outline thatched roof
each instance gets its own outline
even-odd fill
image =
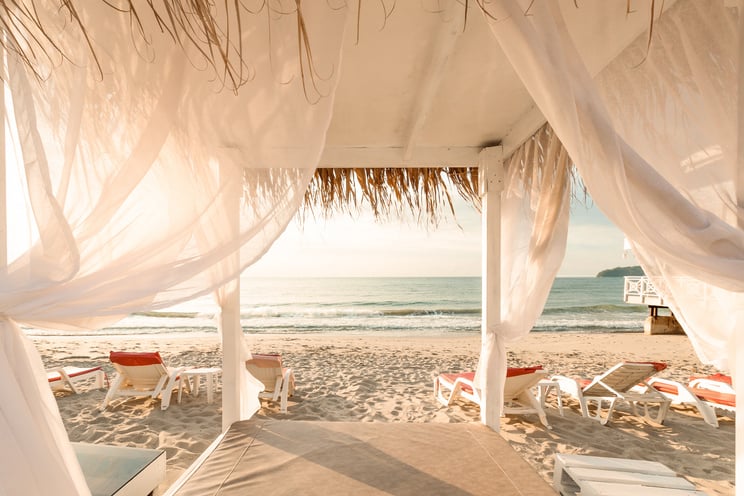
[[[297,27],[297,46],[302,60],[301,77],[306,90],[313,85],[318,77],[312,61],[312,41],[303,16],[303,0],[268,0],[215,2],[211,0],[172,0],[137,2],[130,0],[114,1],[104,0],[100,3],[110,8],[112,16],[126,16],[131,27],[133,46],[139,43],[148,44],[154,30],[167,34],[175,44],[188,51],[195,50],[227,88],[236,91],[251,80],[251,60],[245,60],[241,37],[241,28],[249,16],[259,16],[267,21],[282,16],[295,17]],[[34,4],[36,0],[0,0],[0,26],[4,34],[0,43],[5,49],[19,54],[24,63],[39,77],[44,77],[42,67],[48,67],[48,62],[69,56],[55,38],[55,33],[47,30],[48,19],[43,19]],[[87,35],[86,20],[81,15],[79,6],[91,0],[58,0],[57,12],[69,28],[79,30],[94,59],[98,63],[95,44]],[[364,6],[364,14],[383,27],[395,13],[397,4],[394,0],[390,2],[372,2]],[[470,10],[476,9],[492,20],[497,18],[485,0],[456,2],[462,12],[459,16],[463,32],[468,28]],[[653,1],[646,5],[649,45],[652,39],[656,7]],[[362,24],[362,0],[356,0],[356,41],[364,36]],[[343,0],[327,0],[328,9],[336,10],[351,7]],[[627,0],[625,15],[635,12],[632,2]],[[436,13],[437,9],[421,8],[422,14]],[[579,10],[580,4],[574,0],[574,7]],[[526,9],[525,15],[529,15],[531,4]]]

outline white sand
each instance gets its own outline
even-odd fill
[[[253,352],[282,352],[286,365],[294,369],[298,387],[286,414],[279,413],[277,405],[265,405],[258,415],[284,419],[381,422],[478,422],[478,406],[460,403],[446,409],[433,398],[432,379],[440,372],[471,370],[475,367],[480,346],[478,335],[447,337],[402,337],[326,334],[297,334],[293,335],[254,335],[248,339]],[[554,396],[550,396],[547,411],[552,430],[545,429],[535,415],[504,417],[501,434],[547,481],[551,481],[555,452],[647,459],[662,462],[690,480],[710,495],[734,495],[734,420],[721,416],[718,430],[706,424],[695,410],[673,407],[663,427],[647,425],[623,406],[608,427],[580,416],[577,402],[564,397],[565,417],[559,417]],[[167,453],[167,478],[160,491],[172,483],[219,434],[221,426],[221,395],[219,387],[213,404],[208,404],[204,389],[196,399],[186,394],[180,406],[174,398],[169,410],[161,411],[159,401],[138,398],[120,399],[102,413],[99,409],[106,390],[88,390],[81,394],[57,393],[58,404],[71,440],[76,441],[165,449]],[[649,360],[666,362],[669,366],[660,376],[685,381],[691,376],[716,372],[712,368],[701,365],[685,336],[646,336],[642,334],[576,334],[534,333],[509,348],[509,366],[541,364],[551,373],[591,377],[624,360]],[[169,366],[220,366],[221,358],[217,337],[150,337],[34,338],[46,366],[103,364],[111,377],[113,372],[107,358],[110,350],[159,350]]]

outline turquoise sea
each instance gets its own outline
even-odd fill
[[[326,332],[353,333],[393,333],[399,335],[466,333],[480,333],[481,301],[481,277],[357,278],[297,278],[250,279],[244,277],[241,281],[241,322],[246,333],[303,333]],[[641,332],[647,312],[647,307],[623,303],[623,278],[564,277],[556,279],[545,308],[533,331],[542,332]],[[210,298],[202,298],[163,312],[133,315],[104,330],[104,334],[199,333],[216,333],[214,317],[216,307]],[[29,334],[56,334],[49,331],[27,330]]]

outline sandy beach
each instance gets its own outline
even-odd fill
[[[478,406],[460,402],[448,408],[440,405],[432,394],[432,378],[441,372],[471,370],[476,366],[480,345],[479,335],[401,337],[335,334],[253,334],[247,339],[253,352],[281,352],[286,365],[294,369],[297,387],[286,414],[280,414],[278,405],[265,404],[258,415],[272,418],[306,420],[380,422],[478,422]],[[555,396],[550,395],[546,404],[551,430],[544,429],[535,415],[503,417],[501,435],[547,481],[551,481],[555,452],[645,459],[662,462],[710,495],[734,495],[735,426],[732,418],[719,416],[720,426],[717,430],[706,424],[695,410],[672,407],[664,426],[652,426],[634,416],[623,405],[608,427],[580,416],[577,402],[564,396],[564,417],[559,416]],[[219,386],[213,403],[209,404],[203,390],[198,397],[184,395],[181,405],[174,399],[169,410],[161,411],[159,400],[135,398],[118,400],[102,413],[99,408],[106,390],[87,389],[82,394],[57,393],[58,406],[72,441],[164,449],[167,454],[167,478],[156,494],[162,493],[219,434],[221,426],[221,395]],[[550,373],[591,377],[624,360],[649,360],[666,362],[669,367],[658,375],[686,382],[690,376],[717,372],[699,362],[685,336],[648,336],[632,333],[604,334],[534,333],[509,347],[509,366],[541,365]],[[159,350],[169,366],[221,366],[218,337],[160,336],[32,337],[47,367],[66,365],[103,365],[109,376],[114,376],[107,355],[112,350]]]

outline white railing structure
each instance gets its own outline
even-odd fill
[[[658,306],[662,307],[666,306],[662,295],[659,294],[651,281],[646,276],[626,276],[624,279],[624,302],[634,304],[643,304],[651,306]]]

